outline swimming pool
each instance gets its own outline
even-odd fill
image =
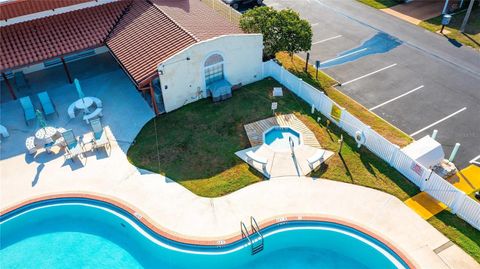
[[[274,149],[283,150],[290,150],[290,141],[292,141],[295,147],[301,144],[301,137],[300,133],[289,127],[275,126],[264,132],[264,143],[268,145]]]
[[[205,246],[185,244],[167,239],[158,235],[133,216],[122,209],[107,203],[84,198],[62,198],[35,203],[6,214],[0,217],[0,230],[2,241],[0,252],[0,268],[77,268],[82,267],[105,268],[243,268],[408,268],[405,262],[395,253],[379,241],[354,229],[334,223],[310,221],[296,221],[270,226],[262,230],[265,240],[265,247],[263,251],[253,256],[245,239],[225,246]]]

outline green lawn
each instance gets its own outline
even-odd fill
[[[451,32],[445,35],[451,39],[472,47],[480,51],[480,8],[477,7],[473,9],[468,23],[464,34],[459,31],[462,22],[465,15],[465,11],[459,13],[453,16],[451,21],[449,25],[444,29]],[[441,24],[442,16],[439,16],[422,22],[418,25],[430,31],[435,32],[439,31],[441,28]]]
[[[250,146],[243,127],[244,124],[273,116],[270,108],[272,100],[271,91],[274,86],[281,85],[271,78],[246,86],[234,92],[233,98],[220,103],[212,103],[209,98],[187,105],[174,112],[162,115],[147,123],[136,138],[136,143],[128,150],[128,157],[134,165],[165,175],[176,181],[200,196],[215,197],[224,195],[261,180],[261,175],[235,156],[235,152]],[[278,113],[295,113],[316,135],[323,147],[333,151],[338,150],[338,140],[341,133],[345,138],[342,159],[337,154],[320,170],[313,175],[325,178],[367,186],[387,192],[404,200],[418,192],[416,187],[375,155],[364,149],[357,149],[356,144],[352,138],[332,125],[328,132],[323,121],[319,124],[314,120],[320,115],[309,115],[310,107],[299,98],[287,91],[284,97],[275,99],[279,104]],[[157,135],[155,135],[155,127],[156,123]],[[156,145],[158,139],[158,155]]]
[[[399,4],[399,2],[395,0],[356,0],[370,6],[377,9],[382,9],[391,7],[395,5]]]

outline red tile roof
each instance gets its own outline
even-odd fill
[[[29,21],[2,27],[0,27],[0,35],[1,39],[0,46],[0,70],[3,70],[35,63],[81,50],[102,46],[106,37],[129,4],[131,3],[127,1],[120,1],[102,5]]]
[[[158,9],[149,3],[142,1],[134,1],[128,12],[121,20],[115,28],[106,42],[107,45],[111,51],[128,72],[138,85],[149,81],[152,76],[156,74],[156,68],[158,64],[179,51],[195,43],[196,40]]]
[[[11,1],[0,3],[0,20],[7,20],[12,18],[30,14],[48,10],[50,10],[68,6],[82,3],[91,1],[93,0],[14,0],[16,1]]]
[[[118,61],[140,87],[146,85],[152,77],[156,75],[156,69],[163,61],[196,42],[227,34],[242,33],[240,29],[199,0],[153,0],[154,4],[150,1],[144,0],[124,0],[115,2],[7,26],[0,27],[1,43],[0,70],[11,69],[31,64],[78,51],[100,46],[106,44]]]
[[[157,7],[181,26],[200,40],[205,40],[222,35],[243,33],[237,25],[230,22],[220,14],[199,0],[152,0],[155,6]]]

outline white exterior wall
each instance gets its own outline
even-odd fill
[[[191,102],[195,101],[199,99],[197,92],[202,91],[201,99],[206,97],[206,88],[204,76],[204,62],[211,55],[217,53],[223,56],[224,62],[224,78],[233,85],[240,83],[244,85],[262,79],[263,73],[262,68],[263,38],[261,34],[239,34],[222,36],[197,43],[189,47],[168,59],[163,63],[158,66],[162,91],[166,112],[169,112]]]

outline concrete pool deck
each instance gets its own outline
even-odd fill
[[[360,186],[327,180],[304,177],[295,177],[260,182],[223,197],[215,198],[206,198],[197,196],[178,184],[160,175],[147,173],[129,164],[121,148],[115,143],[110,157],[99,159],[90,157],[87,166],[74,171],[59,167],[63,161],[61,157],[49,162],[43,170],[38,183],[33,187],[31,180],[37,169],[35,165],[25,165],[23,157],[14,157],[0,162],[1,177],[0,181],[1,193],[0,202],[2,212],[43,197],[90,196],[100,197],[120,206],[126,206],[153,225],[159,233],[181,241],[192,242],[213,243],[230,238],[239,237],[239,221],[249,222],[249,216],[254,216],[260,224],[283,222],[287,218],[292,219],[305,218],[334,219],[344,223],[356,225],[382,238],[403,252],[420,268],[479,268],[478,264],[462,250],[395,197],[385,193]],[[445,246],[449,246],[440,251]]]

